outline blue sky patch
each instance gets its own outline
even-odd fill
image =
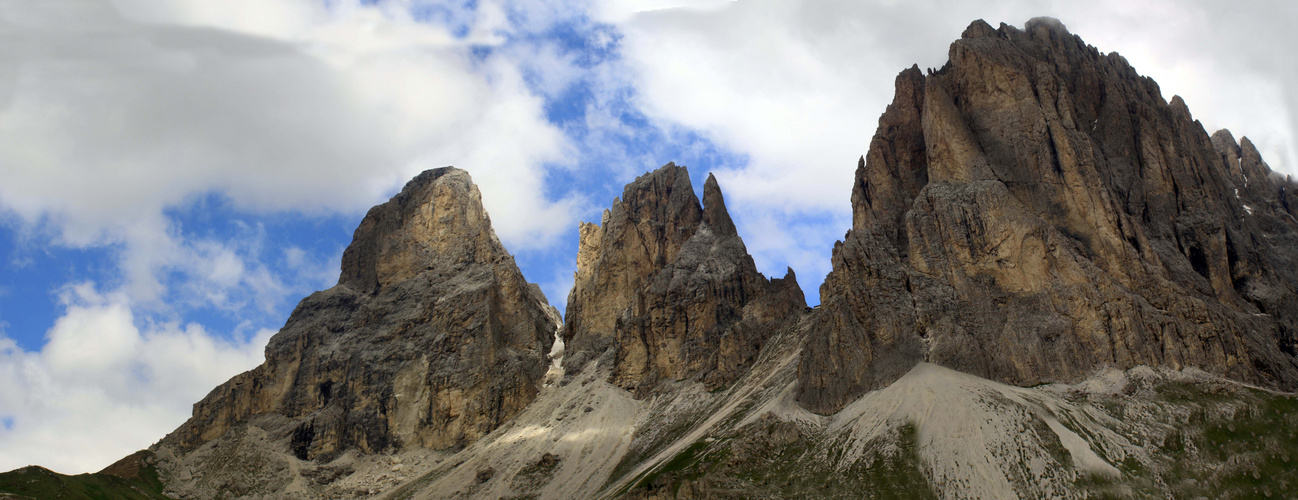
[[[50,236],[21,234],[12,227],[0,226],[0,279],[0,322],[5,323],[0,333],[12,339],[24,350],[38,350],[45,342],[45,334],[62,312],[57,293],[64,285],[87,280],[110,282],[115,279],[118,273],[112,257],[118,246],[110,246],[83,248],[71,248],[47,244]]]

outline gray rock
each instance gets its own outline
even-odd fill
[[[694,233],[702,219],[702,210],[694,193],[686,170],[670,163],[654,172],[641,176],[625,187],[623,198],[615,199],[610,209],[605,210],[601,224],[581,222],[577,267],[564,318],[565,368],[568,372],[578,371],[594,356],[598,356],[614,343],[616,325],[625,310],[630,309],[653,274],[675,259],[682,246]]]
[[[1079,380],[1102,366],[1192,366],[1247,382],[1291,390],[1298,387],[1295,321],[1298,311],[1298,223],[1293,216],[1295,184],[1272,173],[1247,140],[1237,145],[1228,132],[1210,138],[1179,97],[1167,104],[1153,80],[1139,76],[1120,55],[1099,53],[1052,19],[1037,18],[1021,29],[975,21],[951,47],[949,63],[926,76],[913,67],[897,77],[896,92],[857,171],[853,194],[853,228],[836,248],[799,369],[799,401],[810,410],[829,414],[868,391],[889,384],[921,359],[992,379],[1022,385]]]
[[[534,399],[548,364],[548,354],[559,319],[537,286],[526,282],[511,257],[500,244],[481,205],[480,194],[466,172],[450,167],[423,172],[388,202],[370,209],[345,253],[338,286],[305,297],[266,348],[266,362],[220,386],[195,405],[193,417],[157,445],[187,452],[260,414],[282,414],[290,419],[289,449],[300,459],[325,460],[351,448],[371,454],[416,446],[436,449],[459,448],[472,443],[514,416]]]
[[[704,206],[699,205],[685,168],[669,164],[630,183],[605,215],[602,226],[583,223],[575,284],[569,298],[564,337],[567,348],[565,368],[569,373],[581,370],[585,363],[611,348],[613,367],[611,382],[643,396],[661,381],[698,380],[711,389],[727,385],[745,372],[772,333],[797,321],[806,303],[791,269],[783,279],[768,280],[758,273],[726,209],[722,193],[714,177],[710,176],[704,186]]]

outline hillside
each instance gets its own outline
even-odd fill
[[[163,486],[156,469],[150,462],[152,454],[146,451],[128,456],[99,472],[71,476],[59,474],[39,466],[29,466],[0,474],[0,499],[9,500],[37,499],[100,500],[152,500],[169,498],[163,494]]]

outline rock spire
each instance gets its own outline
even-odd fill
[[[578,267],[565,318],[566,370],[570,373],[584,369],[586,363],[608,352],[612,366],[611,382],[642,395],[663,381],[696,380],[713,389],[732,382],[752,363],[769,335],[794,322],[806,304],[791,269],[783,279],[765,279],[756,269],[730,217],[716,179],[710,175],[704,185],[702,206],[695,194],[686,168],[670,163],[627,184],[623,194],[604,215],[600,224],[581,224]]]

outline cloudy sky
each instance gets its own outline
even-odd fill
[[[497,232],[531,279],[561,308],[573,278],[577,221],[596,220],[625,182],[670,160],[689,167],[697,189],[710,170],[717,175],[744,240],[763,273],[780,275],[791,265],[812,302],[829,264],[829,249],[850,225],[849,192],[856,159],[865,152],[898,71],[910,66],[940,67],[950,44],[974,18],[1020,26],[1032,16],[1053,15],[1099,50],[1120,52],[1141,72],[1158,80],[1166,98],[1179,94],[1210,131],[1224,127],[1255,141],[1274,170],[1298,173],[1298,66],[1292,63],[1298,8],[1289,2],[1056,1],[960,2],[880,0],[766,1],[579,0],[378,0],[0,0],[0,471],[35,463],[66,473],[94,471],[155,441],[189,417],[190,406],[220,382],[261,362],[263,346],[303,295],[335,284],[341,254],[361,216],[421,170],[451,164],[468,170],[479,185]]]

